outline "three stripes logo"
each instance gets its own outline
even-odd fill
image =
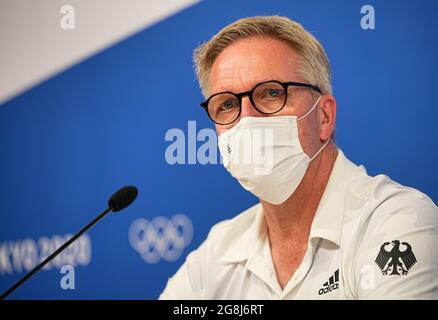
[[[328,281],[324,283],[322,288],[318,291],[319,295],[321,295],[326,294],[339,288],[339,269],[334,272],[334,273],[329,279]]]

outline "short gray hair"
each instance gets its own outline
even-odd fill
[[[194,59],[197,77],[204,96],[208,96],[209,86],[209,78],[212,65],[219,54],[228,46],[237,40],[256,36],[269,37],[283,41],[290,45],[298,54],[299,62],[298,74],[306,81],[320,88],[323,94],[332,94],[331,75],[331,70],[328,58],[323,47],[318,40],[298,23],[286,17],[278,16],[257,16],[240,19],[222,29],[214,36],[209,40],[194,50]]]

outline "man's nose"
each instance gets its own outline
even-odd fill
[[[253,105],[251,102],[250,98],[248,96],[244,96],[242,99],[241,104],[241,113],[240,117],[252,116],[253,117],[261,116],[264,115],[259,112],[257,110]]]

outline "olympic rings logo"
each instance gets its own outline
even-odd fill
[[[189,217],[183,214],[178,214],[169,219],[163,216],[158,216],[150,221],[144,218],[140,218],[133,221],[129,230],[129,241],[133,249],[138,252],[142,259],[146,262],[152,264],[156,263],[163,259],[166,261],[171,262],[178,260],[181,256],[184,250],[191,242],[193,238],[193,225]]]

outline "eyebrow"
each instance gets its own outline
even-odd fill
[[[291,81],[287,80],[283,80],[282,78],[278,78],[272,77],[274,78],[266,78],[262,80],[255,81],[249,88],[243,90],[237,91],[231,90],[227,90],[223,87],[220,87],[221,90],[215,91],[214,93],[210,93],[208,97],[207,98],[211,96],[219,93],[230,92],[235,94],[239,94],[239,93],[251,91],[255,86],[261,83],[270,81],[289,82]]]

